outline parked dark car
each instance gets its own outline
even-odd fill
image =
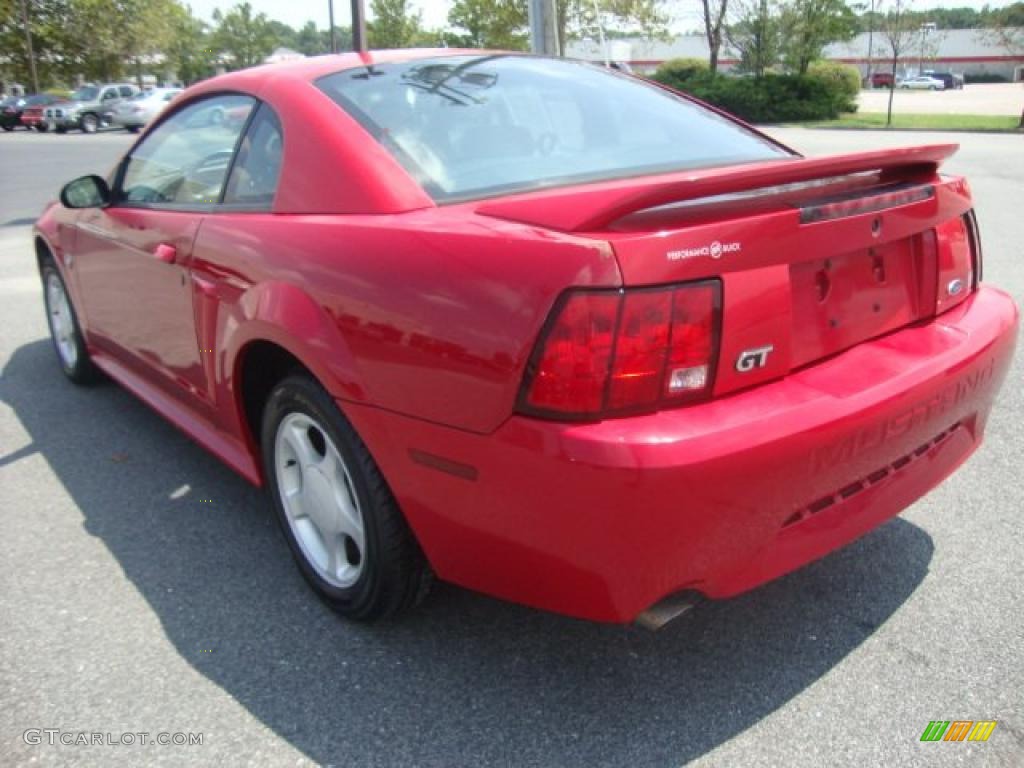
[[[11,131],[16,127],[24,125],[22,118],[24,112],[27,108],[38,107],[40,111],[43,107],[58,101],[57,97],[47,94],[35,94],[26,96],[8,98],[0,103],[0,128],[6,131]],[[26,129],[31,127],[25,124]]]

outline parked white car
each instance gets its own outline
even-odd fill
[[[928,90],[937,91],[946,89],[943,81],[929,76],[922,75],[904,80],[897,86],[902,89]]]
[[[133,132],[137,131],[158,115],[183,90],[178,88],[156,88],[142,93],[132,99],[125,101],[117,105],[111,116],[112,122]]]

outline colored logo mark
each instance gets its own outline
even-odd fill
[[[919,740],[924,741],[987,741],[997,724],[997,721],[930,721]]]

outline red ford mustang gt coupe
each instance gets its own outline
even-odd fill
[[[733,596],[820,557],[891,518],[950,474],[977,447],[1014,349],[1019,313],[1008,295],[981,283],[981,245],[966,181],[937,171],[956,146],[931,146],[808,159],[719,112],[656,85],[586,64],[519,55],[437,50],[331,56],[231,73],[190,88],[144,133],[108,177],[72,180],[37,222],[35,243],[53,341],[66,376],[84,384],[102,371],[129,389],[252,482],[266,486],[297,564],[316,592],[346,616],[367,619],[391,614],[421,598],[432,577],[548,610],[599,621],[660,623],[694,596]]]

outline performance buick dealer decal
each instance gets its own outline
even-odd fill
[[[714,241],[702,246],[668,251],[666,255],[670,261],[676,261],[705,256],[709,256],[714,259],[720,259],[724,254],[737,253],[741,251],[741,242],[735,242],[723,243],[719,241]]]

